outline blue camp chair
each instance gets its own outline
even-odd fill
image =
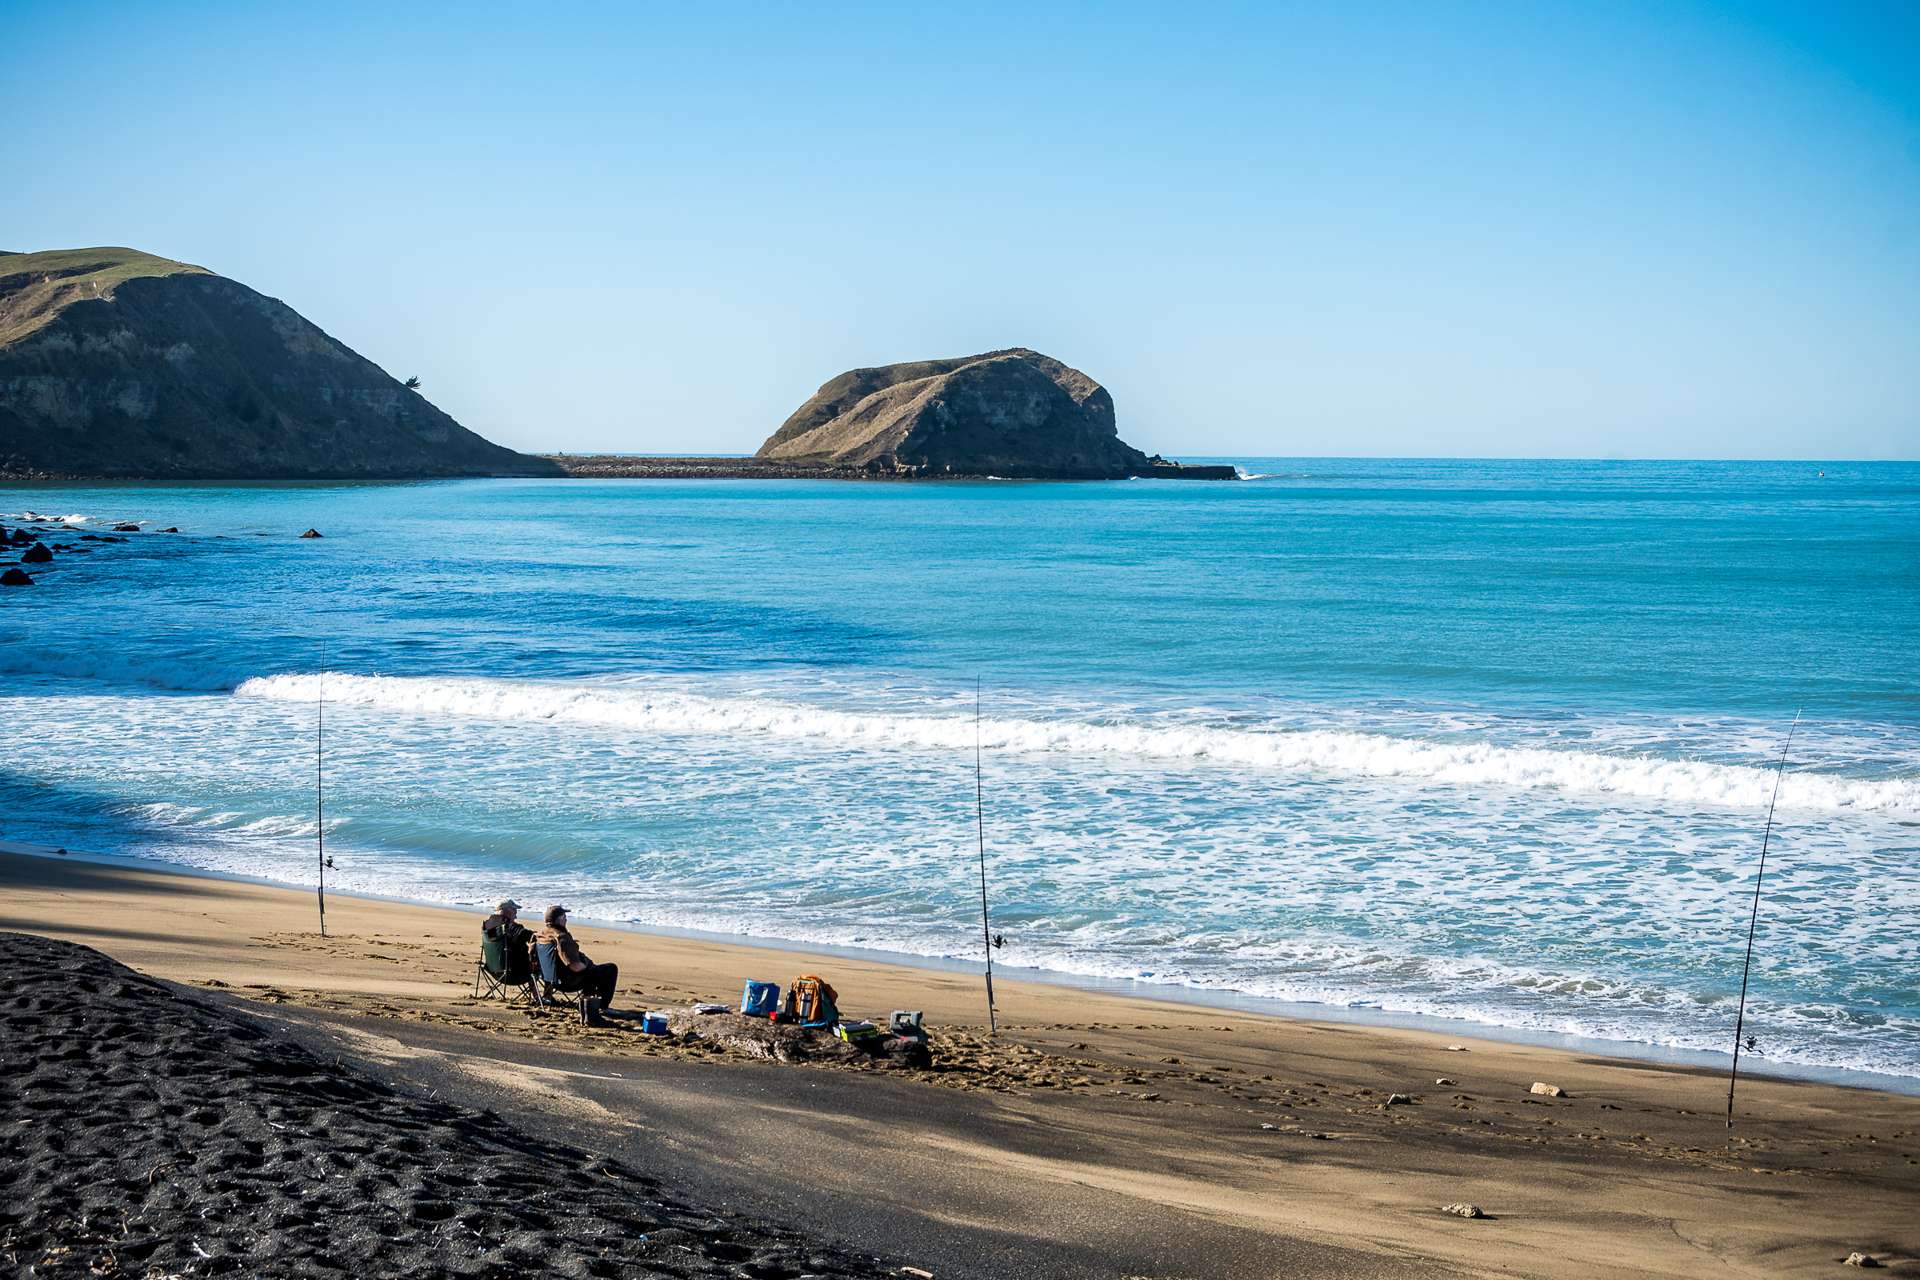
[[[537,965],[537,1004],[544,1007],[556,1004],[567,1006],[584,1015],[585,992],[580,990],[568,991],[562,990],[560,984],[564,966],[554,944],[542,942],[534,946]]]

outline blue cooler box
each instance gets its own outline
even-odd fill
[[[751,1017],[767,1017],[779,1007],[780,989],[779,984],[753,981],[747,981],[744,986],[741,1008],[741,1014]]]

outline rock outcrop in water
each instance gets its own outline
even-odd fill
[[[1059,361],[1024,347],[971,356],[850,370],[827,382],[762,445],[755,458],[768,462],[831,467],[910,476],[995,476],[1015,478],[1110,479],[1177,472],[1118,439],[1113,401],[1100,383]]]
[[[0,475],[227,479],[382,478],[464,475],[552,475],[558,467],[488,442],[275,299],[202,269],[122,247],[0,255]]]

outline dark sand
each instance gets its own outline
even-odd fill
[[[678,1200],[655,1176],[570,1146],[512,1130],[499,1117],[384,1084],[344,1060],[317,1055],[255,1017],[140,975],[88,948],[17,934],[0,934],[0,963],[13,978],[0,993],[0,1116],[10,1149],[0,1176],[0,1257],[12,1273],[53,1276],[296,1275],[350,1271],[369,1276],[792,1277],[868,1277],[890,1274],[883,1262],[824,1247],[806,1236]]]

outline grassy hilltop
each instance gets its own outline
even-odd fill
[[[205,269],[124,247],[101,247],[26,253],[0,251],[0,347],[35,333],[73,302],[111,297],[116,287],[128,279],[170,276],[185,273],[212,274]],[[27,277],[24,283],[14,285],[15,277]]]

